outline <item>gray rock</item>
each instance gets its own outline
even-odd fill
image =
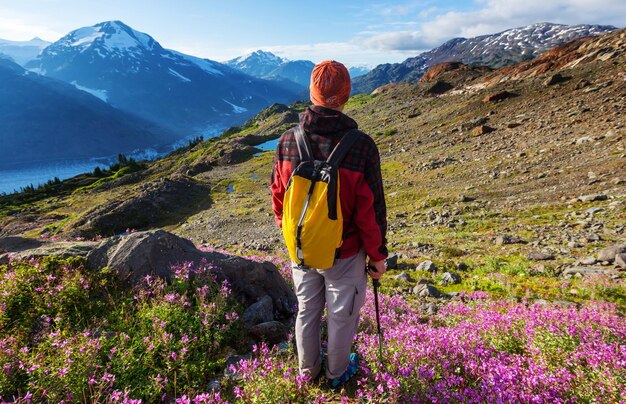
[[[553,254],[548,252],[540,251],[530,251],[528,255],[528,259],[532,261],[552,260],[555,258]]]
[[[404,271],[394,277],[395,281],[396,280],[408,282],[415,282],[415,281],[409,274]]]
[[[386,263],[387,269],[396,269],[398,264],[398,255],[396,254],[392,254],[386,259]]]
[[[280,274],[277,268],[269,262],[257,262],[234,256],[213,252],[205,252],[197,249],[192,242],[162,230],[133,233],[129,235],[105,240],[87,255],[87,267],[98,269],[106,266],[116,272],[131,285],[140,284],[147,274],[168,279],[172,276],[171,266],[178,263],[189,262],[202,263],[212,267],[218,281],[228,281],[236,299],[246,307],[255,303],[267,295],[271,297],[276,317],[280,319],[292,318],[297,302],[295,295]]]
[[[613,262],[617,254],[626,253],[626,244],[621,244],[617,245],[610,246],[600,250],[598,253],[598,261],[602,261]]]
[[[419,271],[423,271],[436,272],[437,268],[435,264],[431,261],[429,260],[423,261],[425,262],[420,263],[416,269]]]
[[[601,201],[607,200],[608,196],[605,194],[589,194],[591,195],[586,195],[578,197],[578,199],[582,202]]]
[[[612,269],[607,269],[592,267],[571,267],[565,269],[562,274],[564,276],[570,276],[579,275],[584,276],[603,275],[612,276],[619,275],[619,273]]]
[[[265,341],[271,344],[277,344],[287,339],[289,332],[289,328],[282,323],[278,321],[270,321],[255,325],[255,326],[249,329],[249,334],[254,338],[259,341]]]
[[[438,283],[441,285],[456,284],[461,282],[461,277],[458,275],[452,272],[444,272],[442,276],[441,281]]]
[[[580,260],[580,263],[583,265],[594,265],[597,261],[595,257],[587,257]]]
[[[623,269],[626,269],[626,253],[619,253],[621,254],[616,254],[615,259],[615,264],[619,267]]]
[[[243,314],[243,319],[244,323],[247,327],[251,327],[261,323],[272,321],[274,320],[273,311],[273,303],[271,298],[266,295],[258,301],[247,308]]]
[[[596,213],[602,212],[604,210],[602,209],[603,208],[593,207],[586,210],[586,214],[591,216],[595,214]]]
[[[431,285],[427,284],[419,284],[413,288],[413,293],[418,296],[421,297],[429,297],[438,298],[443,297],[441,293],[438,289]]]
[[[525,243],[525,241],[518,237],[513,235],[509,235],[505,234],[506,235],[501,235],[496,237],[495,242],[496,245],[517,244],[521,244]]]

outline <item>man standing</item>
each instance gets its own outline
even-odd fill
[[[328,332],[328,343],[326,367],[326,376],[331,387],[338,388],[347,382],[358,370],[358,356],[350,351],[359,320],[359,312],[365,301],[367,279],[365,274],[366,256],[376,271],[367,271],[372,278],[377,279],[385,272],[386,244],[386,211],[378,150],[372,138],[362,133],[339,165],[340,202],[343,221],[343,241],[331,269],[321,270],[293,263],[292,275],[299,306],[295,330],[300,372],[314,378],[320,373],[322,364],[320,336],[321,322],[324,308],[327,304]],[[315,66],[311,75],[310,92],[313,105],[300,114],[300,123],[315,160],[326,160],[344,135],[357,127],[357,122],[341,112],[350,96],[351,84],[348,71],[344,65],[335,61],[325,61]],[[276,223],[281,227],[285,192],[292,174],[301,161],[294,128],[285,132],[278,141],[271,183],[272,200]]]

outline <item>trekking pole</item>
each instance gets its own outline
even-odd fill
[[[373,283],[374,294],[375,306],[376,317],[377,327],[378,340],[379,352],[379,360],[382,366],[383,362],[383,354],[382,350],[383,344],[381,328],[380,323],[379,304],[378,293],[378,289],[380,285],[380,281],[377,279],[372,279]],[[375,267],[371,265],[369,265],[366,267],[374,272],[377,272]]]

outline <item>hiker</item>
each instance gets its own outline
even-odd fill
[[[357,130],[357,122],[341,112],[350,96],[351,86],[349,73],[344,65],[335,61],[324,61],[315,66],[311,74],[310,97],[313,104],[300,114],[300,124],[284,133],[278,142],[272,175],[271,192],[276,223],[283,229],[292,260],[292,275],[299,306],[295,330],[300,372],[314,379],[320,374],[323,358],[320,339],[321,323],[324,308],[327,304],[328,341],[325,371],[330,387],[337,388],[346,383],[358,370],[358,356],[351,349],[359,320],[359,312],[365,301],[367,279],[366,259],[374,269],[367,272],[374,279],[379,279],[386,270],[385,261],[388,254],[386,246],[386,211],[378,150],[372,138]],[[290,188],[301,179],[294,181],[292,175],[302,162],[302,142],[308,143],[313,160],[326,161],[341,140],[347,141],[349,136],[352,143],[343,147],[345,154],[338,165],[338,198],[339,211],[335,213],[340,220],[339,247],[335,256],[331,252],[329,268],[312,267],[306,263],[322,258],[305,251],[303,256],[299,240],[291,240],[290,232],[295,231],[300,236],[301,231],[285,228],[287,198],[290,203],[298,196],[289,195]],[[331,190],[332,178],[328,183],[310,188],[305,211],[313,192]],[[330,236],[315,242],[314,247],[326,243]],[[333,191],[328,191],[328,202],[335,201]],[[298,225],[302,226],[305,214],[301,215]],[[331,216],[332,202],[327,207]],[[326,231],[327,224],[318,224]],[[300,145],[295,139],[300,136]]]

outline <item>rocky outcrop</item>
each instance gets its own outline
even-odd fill
[[[110,238],[104,241],[87,255],[87,265],[92,268],[108,267],[117,273],[130,284],[137,284],[147,275],[157,276],[169,279],[172,274],[171,266],[182,262],[202,262],[213,267],[218,280],[228,282],[237,298],[246,308],[260,301],[266,296],[270,296],[276,319],[286,319],[291,317],[295,310],[296,299],[294,294],[274,265],[268,262],[258,262],[235,256],[214,252],[208,252],[197,249],[192,242],[162,230],[155,231],[138,232],[126,236]]]
[[[165,178],[160,181],[152,183],[145,183],[136,188],[137,195],[124,201],[114,200],[99,206],[86,213],[82,218],[72,225],[72,233],[83,236],[107,235],[106,236],[122,233],[127,229],[144,229],[161,225],[176,223],[187,214],[208,207],[210,190],[209,186],[188,177],[180,175],[175,175],[170,178]]]
[[[9,253],[13,259],[39,258],[52,255],[64,257],[77,256],[85,257],[87,267],[93,269],[107,267],[118,274],[120,278],[130,286],[140,286],[143,279],[148,275],[169,279],[173,274],[172,266],[188,262],[200,263],[211,268],[219,282],[227,281],[235,297],[247,310],[244,319],[250,327],[277,320],[290,320],[295,312],[297,301],[293,292],[282,277],[275,265],[269,262],[255,261],[237,256],[199,250],[191,241],[162,230],[135,232],[135,233],[109,238],[102,241],[49,241],[16,237],[0,238],[0,264],[9,260]],[[266,331],[276,329],[273,325],[262,329]]]

